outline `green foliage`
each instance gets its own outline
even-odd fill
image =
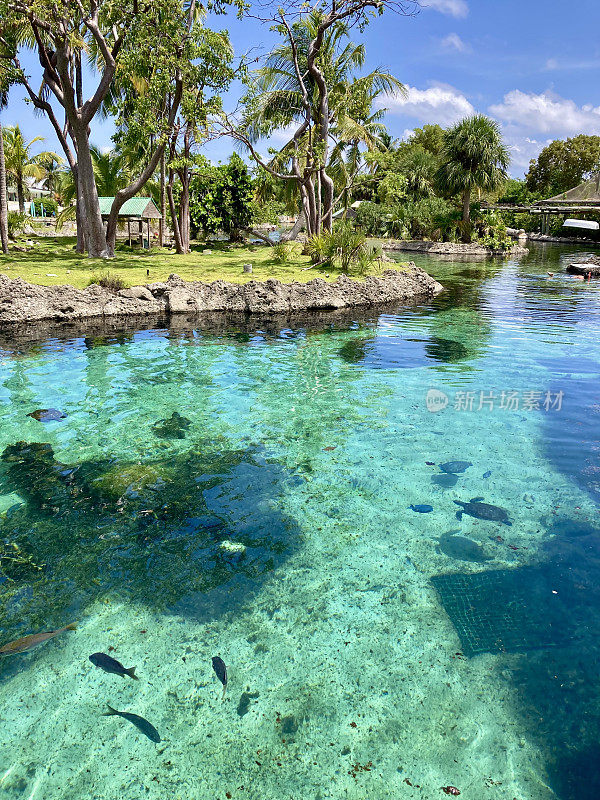
[[[42,206],[44,216],[51,216],[56,215],[58,208],[57,201],[51,197],[45,197],[43,198],[37,198],[31,201],[35,209],[35,216],[42,216]]]
[[[456,235],[459,217],[459,213],[452,203],[442,198],[432,197],[413,202],[409,202],[393,206],[391,210],[391,217],[388,227],[389,233],[394,236],[400,238],[444,240],[454,240]]]
[[[111,273],[109,271],[97,275],[93,275],[89,280],[88,285],[92,285],[96,284],[100,286],[116,293],[121,290],[127,288],[127,285],[123,279],[119,276]]]
[[[207,236],[222,231],[228,234],[233,241],[239,238],[239,231],[247,228],[252,224],[253,198],[253,185],[247,167],[240,157],[234,154],[227,164],[214,166],[205,161],[200,169],[195,173],[190,186],[190,211],[193,236],[200,230]]]
[[[362,275],[366,274],[380,255],[376,247],[367,243],[365,232],[355,229],[350,222],[343,222],[336,225],[332,232],[324,231],[308,240],[306,250],[314,263],[324,262],[348,274],[352,273]]]
[[[483,115],[474,115],[463,120],[444,133],[444,143],[440,157],[442,163],[436,175],[438,187],[441,192],[448,195],[460,194],[478,189],[493,190],[503,185],[506,179],[506,170],[510,162],[509,152],[503,141],[498,124],[493,120]]]
[[[600,171],[600,136],[589,136],[584,134],[565,140],[555,140],[544,148],[537,159],[531,161],[529,171],[526,177],[527,186],[530,191],[535,192],[546,198],[569,190],[574,188],[587,178]]]
[[[370,236],[380,236],[385,235],[388,229],[389,215],[385,206],[381,204],[377,204],[373,202],[363,201],[357,209],[356,223]]]
[[[514,245],[514,241],[507,235],[505,223],[499,213],[492,212],[481,216],[475,225],[476,241],[480,244],[498,251],[503,251],[511,249]]]
[[[10,238],[15,238],[20,233],[21,233],[24,227],[26,219],[26,215],[11,211],[8,214],[8,234]]]
[[[273,247],[273,259],[276,264],[283,265],[290,261],[292,254],[292,244],[287,242],[277,242]]]
[[[420,128],[415,128],[409,140],[410,145],[420,147],[430,154],[437,157],[441,154],[444,144],[444,130],[440,125],[434,124],[427,124]]]

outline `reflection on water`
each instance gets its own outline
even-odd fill
[[[600,659],[600,363],[598,287],[563,274],[573,250],[543,246],[521,260],[465,263],[415,256],[447,289],[427,305],[289,318],[186,317],[124,329],[110,320],[81,329],[41,329],[34,335],[0,333],[0,643],[78,620],[78,630],[28,653],[0,661],[0,796],[9,798],[140,797],[380,798],[440,795],[440,786],[457,786],[464,797],[587,800],[600,796],[598,670]],[[122,681],[90,666],[88,655],[103,651],[138,669],[139,681]],[[117,710],[143,717],[161,733],[156,745],[122,720],[102,718],[107,700]],[[529,406],[478,402],[511,391],[530,398]],[[210,663],[222,657],[230,675],[225,700]],[[424,398],[432,387],[449,399],[437,413],[429,412]],[[545,410],[539,400],[548,391],[564,394],[562,409]],[[64,412],[42,423],[29,415],[39,408]],[[478,513],[456,519],[457,501]],[[470,464],[467,469],[439,472],[444,463]],[[472,403],[454,405],[458,392]]]

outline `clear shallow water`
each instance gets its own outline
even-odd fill
[[[429,305],[311,323],[185,327],[68,338],[4,341],[0,364],[2,560],[0,620],[2,642],[76,621],[80,626],[36,650],[0,661],[0,797],[13,798],[278,798],[433,798],[445,796],[440,787],[457,786],[464,798],[536,800],[597,798],[600,790],[599,698],[600,521],[598,517],[600,417],[599,287],[561,274],[571,250],[539,247],[521,261],[467,263],[419,260],[448,290]],[[100,650],[137,669],[139,682],[102,672],[87,660]],[[107,704],[149,719],[163,740],[156,745],[122,717],[102,717]],[[226,699],[210,663],[219,654],[230,668]],[[60,408],[68,417],[44,424],[26,415],[38,408]],[[460,474],[443,473],[437,465],[458,460],[472,463]],[[475,496],[508,514],[468,505],[459,521],[456,513]],[[432,505],[431,513],[416,513],[410,506]]]

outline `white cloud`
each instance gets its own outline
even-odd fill
[[[451,16],[458,18],[463,18],[468,15],[469,9],[466,0],[424,0],[421,4],[424,8],[430,8]]]
[[[378,105],[387,108],[390,113],[416,118],[420,124],[429,123],[437,123],[443,126],[448,126],[465,117],[473,114],[475,109],[466,97],[452,86],[444,85],[436,85],[426,89],[422,90],[408,86],[406,96],[396,95],[383,97]]]
[[[514,90],[505,95],[501,103],[489,107],[490,113],[505,123],[527,129],[529,133],[536,132],[544,134],[550,134],[555,137],[574,135],[582,133],[600,135],[600,107],[595,107],[590,104],[579,106],[574,102],[548,91],[540,94],[526,93],[519,90]]]
[[[451,52],[455,51],[461,53],[465,53],[470,51],[470,47],[464,42],[458,34],[454,33],[450,33],[441,40],[442,51]]]

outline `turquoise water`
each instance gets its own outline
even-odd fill
[[[0,645],[27,634],[79,624],[41,647],[0,660],[0,797],[51,800],[68,797],[289,800],[436,798],[450,785],[472,800],[586,800],[600,795],[600,517],[600,362],[598,286],[562,274],[574,251],[540,246],[520,261],[466,263],[420,260],[448,289],[430,304],[309,320],[178,322],[175,328],[3,337],[0,364],[0,542]],[[139,682],[102,671],[87,659],[101,651],[138,670]],[[150,721],[162,739],[157,744],[123,717],[103,716],[107,704]],[[210,664],[213,656],[223,657],[229,676],[226,696]],[[52,407],[67,416],[44,423],[27,414]]]

